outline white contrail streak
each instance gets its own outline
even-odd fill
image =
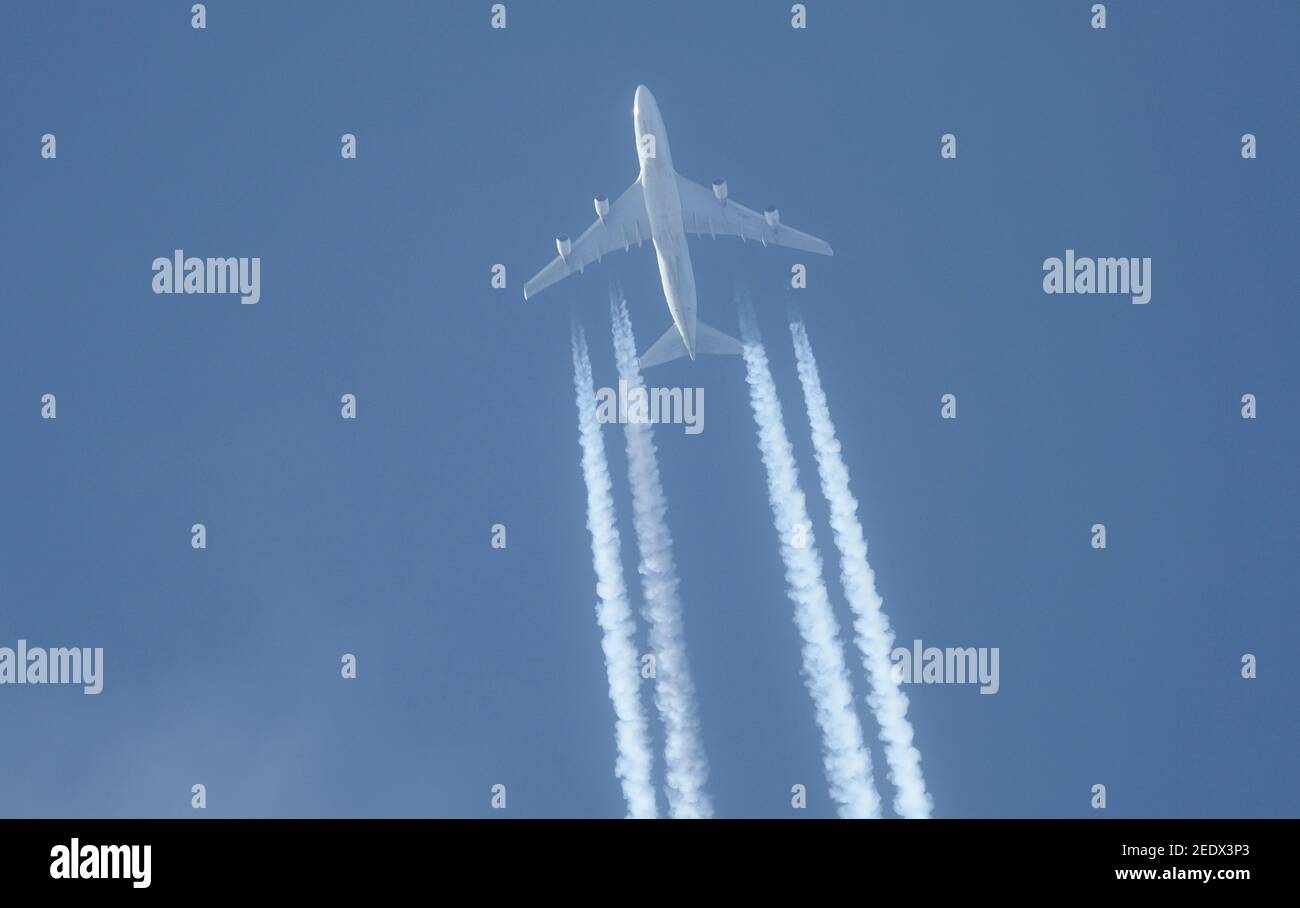
[[[758,430],[758,443],[767,472],[769,498],[780,541],[789,595],[795,606],[795,620],[802,637],[803,671],[823,736],[825,769],[833,800],[837,802],[841,818],[879,818],[881,801],[872,781],[871,759],[856,710],[838,627],[822,577],[822,565],[813,538],[791,446],[784,427],[781,407],[749,299],[742,297],[739,304],[743,349],[752,407]]]
[[[707,818],[713,815],[712,803],[705,789],[709,768],[701,740],[695,692],[687,658],[683,625],[683,606],[680,598],[671,537],[666,520],[667,509],[650,424],[630,421],[625,423],[629,478],[633,498],[634,522],[640,553],[640,566],[651,649],[655,655],[655,702],[665,727],[665,777],[670,810],[673,818]],[[631,322],[621,292],[611,290],[611,310],[617,367],[631,390],[642,385]]]
[[[592,536],[592,551],[599,601],[595,610],[603,635],[602,642],[610,696],[616,715],[616,775],[620,779],[630,818],[654,818],[658,815],[652,778],[653,750],[649,739],[647,719],[639,696],[638,652],[634,641],[635,623],[624,580],[609,470],[600,425],[597,419],[595,394],[585,334],[575,319],[572,331],[574,382],[579,420],[583,472],[587,490],[587,523]]]
[[[933,807],[921,770],[919,750],[913,745],[913,729],[907,717],[908,699],[891,670],[890,655],[895,638],[875,585],[874,573],[867,559],[867,545],[857,513],[857,502],[850,491],[849,478],[803,320],[792,314],[790,325],[800,381],[803,389],[823,494],[828,502],[834,539],[841,557],[841,580],[854,617],[855,636],[871,686],[868,702],[879,725],[891,779],[898,790],[893,809],[904,818],[929,818]]]

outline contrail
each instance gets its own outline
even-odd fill
[[[655,702],[665,726],[666,788],[673,818],[710,818],[714,807],[705,789],[709,769],[701,741],[695,691],[688,664],[683,627],[683,606],[679,596],[672,541],[666,520],[667,509],[650,424],[627,420],[625,427],[628,466],[645,601],[645,614],[650,624],[649,641],[655,656]],[[614,344],[618,368],[629,389],[643,387],[631,323],[621,291],[610,288]]]
[[[792,312],[790,325],[800,381],[803,389],[823,494],[828,502],[834,539],[841,557],[841,580],[853,614],[856,639],[872,689],[867,700],[879,725],[891,779],[898,790],[893,809],[904,818],[929,818],[933,807],[921,770],[919,750],[913,745],[913,729],[907,717],[908,699],[891,670],[890,655],[895,638],[875,585],[874,573],[867,559],[867,545],[857,513],[857,502],[850,491],[849,478],[803,320]]]
[[[592,536],[592,551],[599,601],[595,610],[603,635],[602,642],[610,695],[616,715],[616,775],[620,779],[630,818],[656,818],[656,798],[651,776],[653,757],[646,718],[639,695],[638,655],[634,640],[635,624],[624,581],[608,463],[596,411],[595,393],[585,334],[575,318],[572,328],[574,384],[578,409],[583,472],[587,490],[587,523]]]
[[[789,595],[795,606],[795,620],[802,637],[803,670],[823,736],[825,772],[841,818],[879,818],[881,801],[872,781],[871,759],[856,710],[836,621],[822,577],[822,564],[814,542],[792,450],[783,423],[781,407],[751,304],[743,295],[738,301],[748,384],[762,458],[767,470],[769,498],[780,539]]]

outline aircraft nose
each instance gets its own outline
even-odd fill
[[[648,88],[644,85],[638,85],[635,92],[634,101],[634,110],[639,112],[653,105],[653,97]]]

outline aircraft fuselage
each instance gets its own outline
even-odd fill
[[[657,103],[648,89],[642,85],[637,88],[634,101],[634,122],[638,156],[641,166],[640,181],[665,296],[669,311],[691,359],[695,359],[696,339],[696,287],[682,214],[682,208],[666,130]]]

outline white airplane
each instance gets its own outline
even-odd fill
[[[605,195],[596,195],[594,202],[598,220],[575,240],[561,234],[555,241],[559,255],[524,286],[525,300],[560,280],[602,259],[603,255],[651,239],[655,246],[664,293],[674,324],[639,359],[643,369],[685,356],[695,359],[697,353],[732,354],[741,352],[740,342],[696,319],[696,288],[686,233],[707,236],[727,235],[827,255],[834,254],[827,242],[781,223],[776,207],[766,208],[762,215],[729,199],[725,179],[714,180],[711,189],[678,175],[673,166],[666,130],[655,99],[643,84],[635,92],[633,114],[640,169],[637,179],[611,204]]]

